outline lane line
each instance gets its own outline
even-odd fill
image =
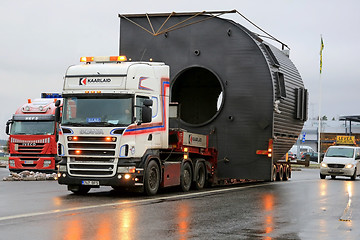
[[[351,211],[348,211],[351,209],[352,195],[352,194],[349,190],[348,192],[348,202],[346,208],[344,210],[343,214],[339,219],[339,221],[343,221],[350,222],[351,220]]]
[[[148,199],[142,199],[128,202],[112,203],[93,205],[88,206],[54,210],[39,212],[22,214],[0,217],[0,222],[2,221],[13,220],[23,218],[35,217],[39,216],[64,213],[75,211],[80,211],[98,208],[107,207],[115,207],[124,205],[139,204],[149,203],[154,202],[171,200],[192,198],[202,196],[212,195],[214,194],[227,192],[245,189],[253,188],[262,187],[270,185],[283,184],[295,183],[299,183],[307,181],[312,181],[313,179],[309,180],[305,180],[293,182],[290,181],[286,182],[267,182],[254,185],[234,187],[212,190],[208,191],[198,192],[191,193],[178,195],[161,197]]]

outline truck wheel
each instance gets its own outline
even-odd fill
[[[146,169],[144,179],[144,189],[146,194],[150,196],[155,195],[157,192],[159,188],[160,184],[160,172],[158,164],[153,160],[151,161],[150,161]]]
[[[280,164],[279,169],[277,176],[277,181],[282,181],[283,179],[284,171],[283,170],[283,166],[281,165]]]
[[[335,175],[331,175],[331,179],[335,179],[337,177]]]
[[[197,161],[195,167],[195,172],[194,170],[195,175],[195,179],[194,184],[195,189],[199,190],[203,188],[204,188],[206,179],[206,175],[205,166],[203,162],[201,162]]]
[[[187,162],[183,164],[182,172],[180,178],[180,184],[181,190],[185,192],[189,191],[190,187],[191,187],[192,179],[192,173],[190,164]]]
[[[77,195],[84,195],[88,193],[89,192],[91,188],[86,186],[74,185],[68,185],[68,190],[72,192]]]
[[[276,181],[277,172],[277,168],[275,164],[273,165],[272,180],[272,181]]]
[[[288,165],[286,165],[284,166],[283,181],[287,181],[289,179],[290,175],[290,169]]]
[[[351,180],[356,180],[357,174],[356,175],[357,171],[356,167],[353,175],[352,177],[351,175]]]
[[[326,177],[327,176],[320,173],[320,177],[321,179],[325,179]]]

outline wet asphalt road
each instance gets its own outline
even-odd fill
[[[92,189],[87,196],[76,196],[68,192],[65,186],[60,186],[54,181],[32,182],[0,182],[0,239],[112,239],[262,239],[266,240],[277,239],[360,239],[360,179],[353,181],[343,178],[319,180],[319,170],[305,169],[301,171],[294,171],[292,179],[288,182],[262,183],[207,189],[200,192],[179,193],[173,189],[163,191],[153,198],[134,193],[121,194],[108,188]],[[8,170],[0,167],[0,179],[9,174]]]

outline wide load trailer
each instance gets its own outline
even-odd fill
[[[276,161],[284,155],[297,139],[306,118],[307,94],[299,74],[286,53],[266,43],[241,26],[229,20],[213,17],[212,13],[202,13],[190,18],[197,22],[177,29],[173,27],[189,18],[190,14],[152,15],[121,15],[120,52],[128,56],[90,57],[81,57],[82,64],[70,66],[65,73],[63,91],[64,105],[57,110],[57,121],[62,108],[61,130],[58,145],[58,154],[63,158],[59,164],[58,183],[66,185],[73,193],[86,193],[92,188],[111,185],[114,189],[140,188],[150,195],[155,194],[160,187],[180,186],[183,191],[188,191],[191,185],[200,190],[207,183],[214,185],[231,182],[241,179],[249,179],[271,181],[290,177],[290,163]],[[154,30],[155,35],[146,31],[145,25]],[[159,29],[169,29],[162,34]]]
[[[289,57],[289,51],[286,44],[280,42],[282,46],[281,51],[238,23],[218,16],[228,13],[239,13],[234,10],[225,12],[173,13],[120,15],[120,54],[135,60],[162,61],[170,66],[170,101],[179,103],[181,122],[177,127],[209,136],[209,146],[218,150],[217,177],[222,178],[239,178],[261,180],[281,179],[290,175],[290,164],[278,162],[296,141],[307,118],[307,93],[300,75]],[[269,147],[273,152],[268,152]]]
[[[56,172],[56,166],[60,159],[57,155],[58,124],[55,120],[55,101],[60,100],[62,95],[55,93],[42,93],[40,99],[28,99],[28,102],[19,107],[11,119],[6,122],[6,132],[9,137],[8,143],[10,156],[9,159],[9,170],[13,172],[20,172],[26,170],[41,172]]]

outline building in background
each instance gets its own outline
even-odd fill
[[[356,145],[360,145],[360,116],[344,116],[336,120],[321,120],[321,152],[325,152],[329,146],[335,144],[336,136],[342,135],[351,136],[355,136]],[[317,119],[311,119],[306,122],[297,142],[293,149],[299,148],[303,146],[307,146],[311,147],[314,151],[318,152],[318,127],[319,123]]]

